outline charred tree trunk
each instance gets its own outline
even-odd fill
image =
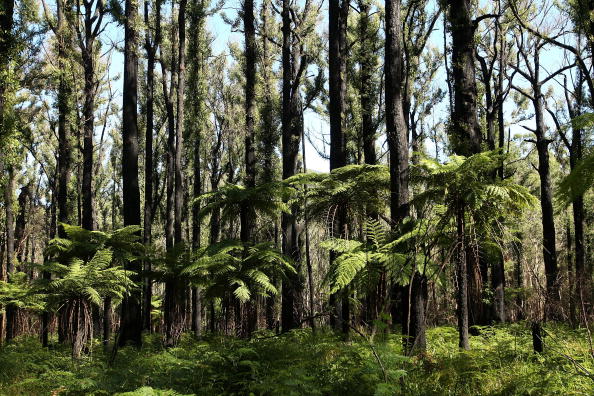
[[[245,186],[252,189],[256,184],[255,132],[254,123],[255,93],[256,77],[256,45],[254,13],[254,0],[244,0],[243,5],[243,16],[245,51],[245,83],[244,90],[245,100],[244,104],[245,114],[245,125],[246,133],[244,142],[245,148]],[[242,242],[247,243],[254,240],[255,214],[249,203],[244,203],[241,208],[240,215],[241,230],[240,231],[240,238]]]
[[[449,133],[454,152],[459,155],[469,156],[481,152],[481,133],[477,115],[477,92],[475,74],[474,54],[475,50],[472,14],[473,5],[471,0],[449,0],[448,18],[451,26],[452,44],[452,72],[454,83],[454,107],[451,117],[451,125]]]
[[[245,158],[245,187],[250,188],[255,187],[256,183],[255,133],[254,120],[256,73],[256,39],[255,35],[254,0],[243,0],[243,16],[245,51],[245,83],[244,90],[245,100],[244,104],[245,112],[245,127],[246,131],[244,142]],[[249,202],[244,202],[240,210],[240,239],[245,244],[251,243],[255,241],[255,227],[256,215],[253,208]],[[250,334],[257,328],[257,302],[251,301],[246,304],[247,323],[242,327],[245,329],[244,335]],[[245,246],[244,255],[247,255],[247,246]]]
[[[359,0],[359,6],[360,14],[358,30],[359,30],[359,40],[361,41],[359,94],[361,106],[361,122],[363,146],[364,158],[366,164],[377,164],[377,159],[375,141],[376,129],[373,118],[376,92],[374,90],[375,84],[373,80],[374,69],[377,65],[374,57],[369,55],[373,53],[373,48],[376,44],[375,28],[371,26],[371,3],[366,0]]]
[[[330,171],[347,165],[345,125],[346,93],[346,61],[348,49],[347,44],[347,25],[349,6],[349,0],[330,0],[329,5],[329,83],[330,146]],[[343,314],[349,312],[349,303],[348,296],[344,292],[341,305],[346,305],[341,311],[336,308],[336,295],[331,295],[330,304],[336,312],[337,322],[333,317],[331,321],[334,327],[341,325],[343,333],[347,336],[350,330],[349,318],[344,318]],[[334,237],[345,237],[346,215],[343,208],[339,208],[332,226]],[[334,260],[335,252],[330,252],[330,261]]]
[[[457,288],[457,310],[459,338],[459,347],[465,350],[469,350],[469,326],[468,309],[467,286],[468,279],[467,274],[466,246],[465,227],[465,214],[464,203],[459,202],[456,210],[457,242],[456,272]]]
[[[540,199],[542,215],[543,239],[543,252],[546,280],[546,300],[545,304],[546,308],[545,317],[551,320],[559,320],[561,316],[557,257],[556,244],[556,233],[554,219],[554,215],[552,185],[550,173],[549,150],[548,146],[552,141],[545,136],[545,126],[543,104],[543,99],[541,91],[541,85],[539,81],[539,55],[537,51],[534,56],[535,67],[534,70],[535,74],[533,88],[533,102],[536,126],[534,132],[536,136],[536,145],[538,156],[538,171],[540,179]]]
[[[390,189],[391,197],[390,201],[391,217],[394,227],[398,227],[404,218],[410,215],[408,187],[409,167],[408,132],[403,105],[403,85],[404,81],[403,65],[402,33],[400,20],[401,16],[401,0],[387,0],[386,5],[386,48],[385,52],[386,98],[386,131],[390,155],[389,165],[390,171]],[[392,321],[396,322],[400,317],[405,341],[405,347],[408,353],[420,353],[426,349],[425,321],[426,280],[423,274],[419,273],[415,267],[410,285],[402,287],[394,284],[390,294],[395,297],[401,295],[402,301],[392,301],[392,304],[406,305],[401,313],[392,308]]]
[[[94,230],[95,221],[93,207],[93,189],[92,185],[93,169],[93,155],[94,145],[93,141],[94,127],[95,87],[94,76],[95,78],[93,55],[88,53],[88,51],[83,51],[84,85],[84,98],[83,115],[84,119],[83,130],[83,147],[82,151],[83,161],[82,188],[82,227],[88,230]]]
[[[139,144],[138,137],[137,104],[138,91],[137,87],[138,61],[137,49],[138,33],[136,22],[138,15],[138,5],[137,0],[125,0],[125,41],[124,64],[123,97],[123,140],[122,163],[123,187],[123,213],[125,226],[132,225],[140,226],[141,220],[138,157]],[[122,304],[119,343],[122,346],[130,343],[140,347],[142,340],[142,321],[141,298],[140,292],[138,291],[124,298]],[[141,269],[141,261],[134,261],[126,264],[127,269],[138,273]],[[140,281],[139,275],[133,275],[133,281]]]
[[[152,241],[153,205],[153,197],[154,193],[153,189],[154,173],[153,149],[154,117],[154,100],[155,82],[154,78],[155,66],[156,46],[152,41],[151,36],[150,23],[149,2],[145,0],[144,5],[144,20],[147,27],[145,35],[145,48],[147,55],[147,62],[146,81],[147,85],[146,100],[146,119],[145,142],[145,167],[144,171],[145,183],[145,191],[143,233],[143,241],[145,245],[149,245]],[[150,276],[145,276],[143,287],[143,303],[142,316],[143,330],[152,332],[151,314],[152,304],[152,281]],[[151,263],[148,259],[144,264],[144,271],[149,274],[151,270]]]
[[[13,166],[8,167],[8,174],[7,183],[4,190],[5,218],[6,222],[6,271],[9,283],[11,281],[10,277],[15,271],[15,232],[13,206],[14,184],[15,176]],[[16,323],[16,316],[17,312],[15,306],[11,304],[5,308],[6,322],[6,332],[5,336],[6,342],[10,342],[15,337]]]
[[[299,61],[300,57],[296,46],[292,46],[292,31],[290,13],[290,0],[283,0],[282,17],[282,71],[283,75],[282,90],[282,172],[283,180],[297,174],[297,162],[299,151],[299,141],[302,129],[300,113],[301,109],[301,99],[299,89],[300,84],[298,73],[301,65]],[[297,265],[296,269],[297,273],[289,276],[283,283],[282,290],[281,322],[282,330],[287,331],[297,327],[300,321],[300,307],[303,286],[300,278],[301,256],[298,233],[296,214],[294,210],[290,213],[283,213],[281,221],[282,233],[282,252],[292,258]]]

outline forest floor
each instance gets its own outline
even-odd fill
[[[587,395],[594,395],[594,360],[589,355],[588,337],[585,331],[550,325],[546,326],[546,351],[542,354],[534,354],[528,323],[481,328],[479,335],[471,337],[471,351],[463,352],[457,349],[457,331],[451,327],[439,327],[428,330],[428,351],[423,357],[410,359],[402,356],[400,337],[392,335],[382,341],[376,338],[373,344],[357,335],[348,343],[330,334],[315,334],[305,329],[280,336],[263,333],[250,340],[242,340],[226,337],[212,337],[198,342],[186,336],[177,348],[163,350],[157,336],[147,338],[141,350],[126,348],[119,351],[113,363],[109,364],[110,356],[102,353],[98,341],[91,354],[76,362],[71,359],[69,349],[63,345],[43,350],[35,338],[23,338],[0,350],[0,394],[7,395],[219,395]]]

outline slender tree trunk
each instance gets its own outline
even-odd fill
[[[71,210],[69,189],[72,158],[71,137],[71,128],[69,120],[72,90],[71,86],[65,77],[66,54],[65,41],[68,35],[67,33],[68,25],[65,21],[64,9],[65,5],[63,0],[56,1],[57,9],[57,18],[56,33],[59,77],[57,105],[58,109],[58,148],[57,171],[57,216],[60,223],[71,223]],[[43,346],[47,348],[49,336],[50,312],[43,311],[41,321],[41,337]],[[66,237],[65,233],[62,227],[58,226],[58,236],[62,238]],[[43,279],[47,280],[51,280],[51,273],[44,271],[42,275]]]
[[[172,157],[171,168],[167,174],[173,178],[170,183],[168,179],[168,207],[171,201],[174,210],[173,227],[173,238],[169,237],[169,249],[178,244],[183,242],[182,227],[183,192],[182,154],[183,142],[184,101],[185,79],[185,25],[187,0],[181,0],[179,4],[178,17],[178,32],[179,38],[178,42],[177,83],[178,87],[177,98],[177,120],[168,124],[176,129],[171,131],[169,138],[170,149]],[[186,280],[176,277],[167,280],[165,284],[164,311],[165,339],[164,344],[169,347],[175,346],[179,341],[186,319],[187,308],[186,293],[189,285]],[[173,104],[171,104],[170,114],[173,120]],[[168,232],[172,229],[169,224]],[[171,70],[175,70],[174,65]]]
[[[190,65],[189,86],[189,95],[190,111],[193,117],[194,130],[192,134],[194,138],[193,165],[194,174],[193,187],[193,193],[196,198],[203,193],[201,159],[202,133],[205,116],[204,104],[206,92],[205,76],[206,50],[204,41],[205,5],[203,0],[195,0],[191,3],[190,14],[190,35],[188,49],[188,56]],[[192,287],[192,309],[191,328],[198,339],[202,333],[202,307],[201,290],[197,287]],[[195,252],[201,245],[201,220],[199,219],[200,203],[196,202],[192,208],[192,246]]]
[[[83,115],[84,119],[83,130],[83,153],[82,196],[82,227],[88,230],[94,230],[95,220],[93,206],[93,188],[92,184],[93,170],[93,155],[94,145],[93,141],[94,127],[95,89],[95,72],[93,55],[88,51],[83,51],[84,69],[84,98]]]
[[[349,0],[329,0],[329,55],[329,105],[330,127],[330,171],[345,166],[347,161],[345,127],[346,89],[346,83],[347,31],[347,23],[349,8]],[[348,306],[349,302],[348,297],[344,292],[341,305],[348,305],[340,310],[335,308],[338,321],[333,318],[331,322],[335,326],[340,324],[344,335],[348,337],[350,329],[349,318],[342,316],[350,311]],[[344,234],[346,227],[346,214],[343,208],[338,208],[336,218],[332,226],[334,237],[348,237]],[[337,304],[335,295],[331,295],[329,304],[333,307]],[[335,253],[330,251],[330,261],[335,260]]]
[[[376,41],[375,28],[371,26],[371,12],[370,14],[371,3],[366,0],[360,0],[359,3],[360,16],[359,21],[359,37],[361,49],[360,59],[360,81],[359,92],[361,107],[361,122],[363,146],[364,158],[366,164],[376,164],[377,159],[375,143],[376,139],[375,135],[376,131],[373,119],[375,100],[375,85],[373,81],[374,68],[377,67],[373,51]]]
[[[305,246],[305,255],[307,271],[309,294],[310,318],[310,326],[315,333],[314,304],[314,296],[315,294],[313,278],[313,270],[311,261],[310,248],[309,227],[309,223],[307,203],[307,199],[305,197],[303,206],[304,220]],[[305,145],[305,137],[303,134],[301,139],[302,149],[303,172],[307,174],[307,169]],[[306,197],[307,195],[307,185],[304,185],[304,191]]]
[[[476,86],[474,54],[475,50],[473,22],[472,18],[473,2],[469,0],[448,0],[449,8],[448,17],[450,24],[452,39],[452,72],[454,83],[454,107],[451,117],[451,124],[449,133],[454,152],[459,155],[469,156],[481,152],[481,133],[477,115],[477,90]]]
[[[517,240],[513,242],[513,248],[515,259],[515,287],[519,289],[524,289],[524,277],[522,257],[523,257],[523,234],[519,231],[515,236]],[[524,320],[524,300],[520,292],[516,300],[516,304],[518,308],[518,313],[515,320]]]
[[[183,242],[182,230],[183,204],[183,173],[182,164],[183,138],[185,87],[186,27],[186,12],[187,0],[180,0],[178,14],[178,33],[179,37],[178,42],[177,87],[178,87],[177,98],[177,112],[175,142],[175,213],[174,232],[175,244]]]
[[[147,27],[145,34],[145,48],[147,55],[147,63],[146,80],[147,84],[146,101],[146,119],[145,142],[145,192],[144,211],[143,234],[143,241],[146,246],[152,244],[153,198],[154,193],[153,189],[154,173],[153,149],[154,117],[154,99],[155,83],[154,79],[156,47],[151,39],[150,26],[149,1],[145,0],[144,5],[144,20]],[[151,314],[152,306],[152,280],[150,276],[145,276],[143,287],[143,309],[142,313],[143,321],[143,330],[152,332]],[[152,270],[150,260],[146,260],[144,264],[144,271],[149,274]]]
[[[459,339],[459,347],[465,350],[469,350],[469,330],[467,287],[468,278],[467,277],[467,269],[465,233],[465,212],[463,203],[459,202],[456,211],[457,221],[457,257],[456,261],[457,265],[456,271],[457,283],[457,308]]]
[[[122,163],[123,187],[123,204],[124,226],[135,225],[140,226],[141,221],[138,157],[139,144],[137,114],[137,103],[138,91],[137,87],[138,71],[138,29],[136,25],[138,16],[138,0],[125,0],[125,33],[123,99],[123,140]],[[124,298],[122,306],[119,341],[120,346],[130,343],[140,347],[142,340],[142,321],[141,296],[139,291],[134,291],[131,295]],[[126,268],[132,271],[139,272],[141,268],[141,262],[137,260],[126,264]],[[133,281],[140,281],[139,275],[133,275]]]
[[[262,39],[261,46],[262,50],[261,57],[261,71],[264,87],[263,91],[264,101],[260,112],[261,126],[261,137],[263,162],[262,179],[263,183],[268,183],[273,181],[274,177],[274,162],[276,154],[276,149],[278,145],[278,130],[276,125],[275,116],[276,110],[272,98],[272,93],[274,86],[272,67],[272,58],[269,53],[269,38],[270,32],[268,19],[270,16],[270,4],[268,0],[262,1],[261,22]],[[265,298],[265,307],[266,325],[268,329],[274,328],[276,319],[275,316],[275,307],[278,297],[274,295]],[[278,221],[274,221],[273,229],[275,236],[275,246],[277,247]],[[275,279],[272,279],[273,284],[277,283]]]
[[[256,183],[255,133],[254,122],[255,95],[256,75],[256,43],[254,17],[254,0],[243,0],[243,16],[245,51],[245,83],[244,90],[245,100],[244,104],[245,112],[245,131],[244,148],[245,152],[244,156],[245,162],[245,187],[250,188],[255,187]],[[249,202],[244,202],[240,210],[240,239],[245,244],[255,241],[255,214],[253,208]],[[256,329],[257,325],[257,310],[255,301],[251,301],[246,304],[247,324],[244,328],[249,333]],[[247,255],[247,246],[244,250],[244,255]]]
[[[299,141],[302,129],[300,113],[301,101],[296,73],[299,56],[297,47],[292,45],[292,32],[290,14],[290,0],[283,0],[282,17],[282,68],[283,72],[282,95],[282,171],[283,180],[297,174],[297,163],[299,151]],[[300,321],[300,306],[303,286],[300,278],[301,260],[296,214],[297,207],[291,214],[283,213],[281,221],[282,233],[282,251],[297,263],[297,274],[291,275],[283,282],[282,291],[281,324],[283,331],[287,331],[296,327]]]
[[[575,278],[573,294],[570,298],[570,310],[572,318],[576,319],[575,310],[575,306],[583,301],[586,304],[589,312],[591,303],[587,297],[590,292],[590,277],[585,266],[584,215],[584,195],[579,195],[574,197],[572,204],[573,220],[575,239],[574,247],[575,261]],[[569,150],[570,170],[574,170],[583,157],[583,130],[579,128],[572,128],[572,138]],[[576,99],[575,104],[572,103],[566,89],[566,98],[568,110],[570,117],[574,119],[582,115],[583,95],[583,91],[582,87],[584,78],[579,70],[579,74],[575,92]],[[590,1],[591,7],[594,11],[594,1]],[[590,25],[594,30],[594,21]]]
[[[540,198],[542,215],[543,239],[543,252],[546,280],[546,298],[545,307],[546,307],[545,318],[552,320],[559,320],[561,316],[557,257],[556,244],[556,234],[554,220],[554,215],[552,185],[550,173],[549,152],[548,146],[552,141],[545,137],[545,126],[542,96],[540,89],[540,83],[533,84],[534,106],[536,126],[535,132],[536,138],[536,146],[538,154],[538,171],[540,179]],[[539,63],[539,59],[538,54],[535,54],[535,81],[539,81],[538,75]]]
[[[245,100],[244,104],[245,108],[245,127],[246,131],[244,144],[245,146],[245,187],[250,188],[255,187],[256,183],[255,133],[254,122],[255,95],[256,73],[256,43],[254,17],[254,0],[244,0],[243,5],[243,16],[245,51],[245,83],[244,90]],[[255,214],[249,204],[242,205],[240,216],[241,228],[240,237],[242,242],[246,243],[254,240]]]
[[[15,271],[15,232],[13,206],[14,184],[15,180],[14,169],[12,166],[8,166],[8,177],[6,185],[4,189],[5,218],[6,222],[6,271],[9,283],[11,281],[10,277]],[[15,337],[16,317],[16,308],[12,305],[8,305],[5,310],[6,320],[6,332],[5,336],[6,342],[10,342]]]

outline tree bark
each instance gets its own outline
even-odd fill
[[[250,188],[255,187],[256,183],[255,133],[254,124],[255,93],[256,77],[256,43],[254,17],[254,0],[243,0],[243,16],[245,51],[245,83],[244,90],[245,100],[244,104],[245,114],[245,138],[244,143],[245,155],[245,187]],[[255,215],[252,208],[249,203],[244,203],[241,208],[240,215],[240,221],[241,225],[240,236],[241,241],[245,243],[254,241]]]
[[[559,320],[561,316],[557,256],[556,245],[556,233],[554,219],[554,215],[552,185],[550,173],[549,151],[548,146],[552,141],[546,138],[545,133],[545,126],[543,105],[543,101],[539,79],[539,55],[537,51],[534,55],[535,68],[534,69],[535,74],[532,88],[533,92],[533,102],[536,126],[535,132],[536,138],[536,145],[538,156],[538,171],[540,179],[540,199],[542,215],[543,254],[546,279],[546,287],[545,318],[552,320]]]
[[[469,330],[467,287],[468,278],[467,277],[467,271],[465,225],[465,218],[464,202],[459,202],[456,209],[457,241],[456,275],[458,284],[457,289],[457,312],[458,320],[459,342],[459,347],[465,350],[469,350]]]
[[[154,193],[153,189],[154,173],[153,149],[154,117],[154,99],[155,83],[154,79],[156,47],[151,38],[149,5],[149,1],[145,0],[144,5],[144,19],[146,27],[145,38],[145,48],[147,55],[147,63],[146,80],[147,84],[146,99],[146,119],[145,142],[145,167],[144,171],[145,185],[144,217],[143,228],[143,241],[145,245],[149,245],[152,241],[153,203],[153,197]],[[150,276],[145,276],[143,288],[143,309],[142,314],[143,320],[143,330],[150,332],[152,331],[151,315],[152,305],[152,281]],[[146,260],[144,264],[144,269],[147,274],[152,270],[150,260]]]
[[[298,46],[292,46],[292,31],[290,15],[290,0],[283,0],[282,17],[282,72],[283,76],[282,89],[282,172],[283,180],[297,174],[297,163],[299,151],[299,140],[302,133],[302,121],[300,116],[301,102],[297,72],[300,68]],[[296,264],[297,274],[290,275],[283,283],[282,290],[281,323],[282,330],[287,331],[297,327],[300,321],[300,306],[303,286],[300,278],[301,258],[296,215],[295,210],[290,213],[283,213],[281,221],[282,233],[282,252],[292,258]]]
[[[373,165],[377,163],[377,159],[375,143],[376,139],[376,129],[373,117],[374,111],[376,90],[376,85],[374,81],[374,69],[378,66],[374,52],[376,44],[377,36],[375,32],[375,28],[371,26],[371,3],[367,0],[360,0],[359,5],[360,15],[358,29],[360,44],[360,62],[359,66],[360,70],[359,92],[361,108],[361,123],[364,157],[365,163]]]
[[[15,234],[13,205],[14,185],[15,180],[14,169],[11,165],[7,166],[8,174],[7,183],[4,190],[5,218],[6,224],[6,271],[9,283],[11,275],[15,272]],[[8,305],[5,310],[6,320],[6,332],[5,336],[6,342],[10,342],[15,337],[16,317],[16,308],[12,305]]]
[[[123,140],[122,163],[123,187],[123,204],[124,226],[135,225],[140,226],[141,220],[138,157],[139,144],[138,139],[137,105],[138,91],[137,87],[138,71],[138,30],[136,24],[136,20],[138,16],[138,5],[137,0],[125,0],[125,39],[124,62],[123,99]],[[139,346],[142,342],[142,321],[141,298],[140,292],[136,291],[123,299],[122,306],[119,341],[120,346],[130,343]],[[141,268],[141,261],[134,261],[126,264],[128,270],[139,272]],[[133,281],[140,281],[140,275],[133,275]]]
[[[349,6],[349,0],[329,0],[329,62],[329,105],[330,127],[330,171],[347,165],[345,126],[346,92],[346,59],[348,50],[347,43],[347,25]],[[350,330],[349,318],[345,318],[343,314],[349,312],[349,302],[347,293],[343,293],[343,299],[341,305],[345,305],[340,312],[336,307],[336,296],[330,296],[330,304],[335,309],[338,322],[333,317],[331,323],[342,326],[342,332],[347,337]],[[343,207],[338,209],[333,225],[333,237],[348,237],[344,234],[346,225],[346,214]],[[335,253],[330,251],[330,261],[335,260]]]
[[[475,74],[474,51],[475,53],[474,32],[472,17],[473,2],[469,0],[448,0],[449,7],[448,18],[451,26],[452,44],[452,72],[454,83],[454,108],[451,116],[450,139],[454,152],[459,155],[469,156],[481,152],[481,133],[477,115],[477,92]]]

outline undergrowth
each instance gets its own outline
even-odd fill
[[[43,349],[35,338],[23,338],[0,350],[0,394],[5,395],[323,395],[594,395],[594,379],[587,374],[594,372],[594,363],[589,355],[585,333],[559,326],[547,326],[547,350],[543,355],[533,354],[528,324],[521,323],[507,326],[479,328],[479,335],[471,338],[472,351],[462,352],[457,349],[457,333],[453,327],[441,327],[428,330],[428,351],[423,357],[410,359],[402,356],[400,337],[394,336],[372,344],[356,335],[347,343],[330,334],[313,334],[305,329],[280,336],[262,333],[250,340],[241,340],[225,337],[210,337],[200,342],[186,336],[177,348],[164,350],[157,336],[147,337],[142,349],[126,348],[120,350],[112,365],[97,342],[91,354],[73,362],[67,346],[54,345],[51,349]]]

